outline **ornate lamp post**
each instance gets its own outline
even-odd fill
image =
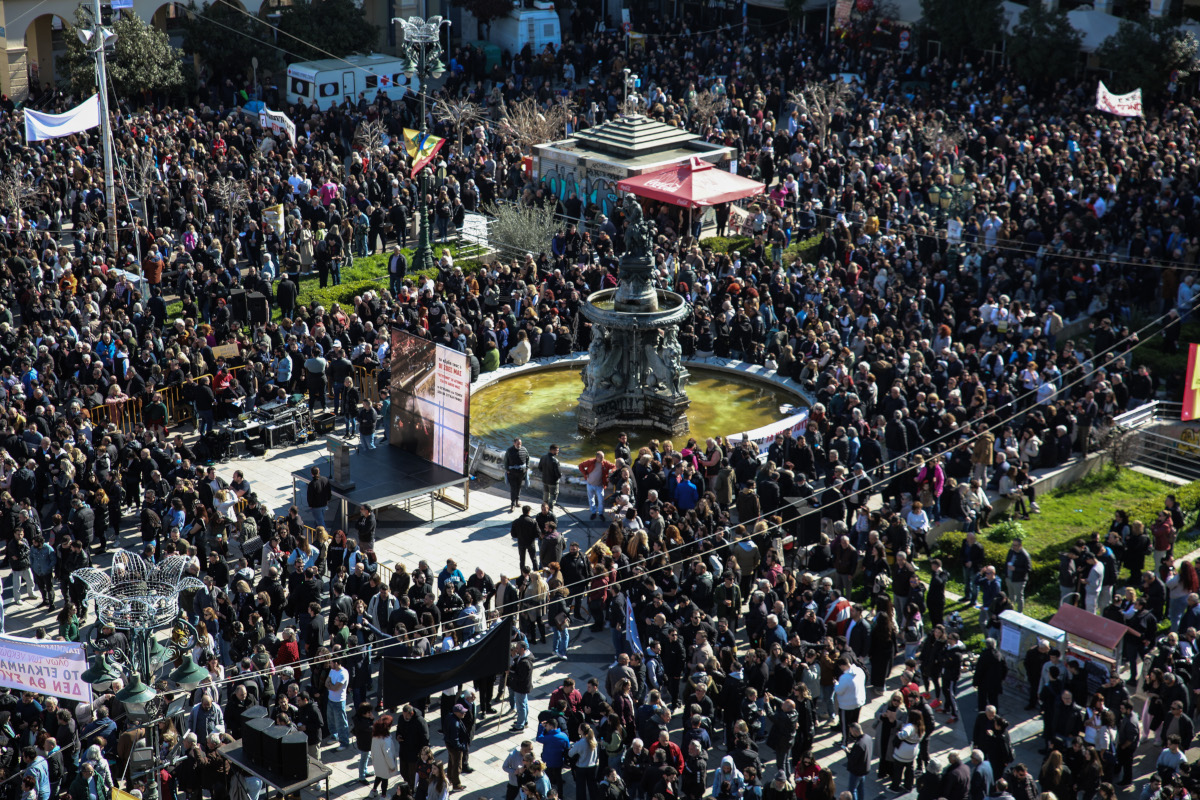
[[[423,142],[428,134],[425,85],[428,78],[440,79],[446,68],[440,58],[443,52],[440,41],[440,30],[443,25],[450,25],[450,21],[440,16],[434,16],[426,20],[413,16],[408,18],[393,18],[392,22],[401,25],[404,41],[403,48],[406,60],[404,74],[411,79],[416,76],[420,105],[420,123],[418,144]],[[418,242],[412,265],[413,270],[433,269],[434,264],[433,252],[430,240],[431,223],[427,198],[429,168],[425,167],[418,175],[418,205],[419,227]]]
[[[80,676],[100,692],[107,692],[116,678],[124,678],[125,686],[115,695],[126,707],[131,721],[145,726],[154,780],[147,783],[145,797],[162,797],[161,777],[158,768],[158,723],[167,716],[168,699],[153,688],[155,678],[169,664],[179,664],[168,677],[186,696],[209,675],[190,658],[197,631],[180,611],[179,599],[181,592],[204,587],[198,579],[183,574],[189,562],[186,556],[174,555],[153,566],[139,555],[123,550],[116,550],[110,571],[88,568],[76,571],[72,577],[87,585],[86,602],[95,602],[98,622],[92,629],[87,644],[95,654],[89,668]],[[130,645],[128,651],[106,649],[99,633],[101,626],[113,628],[127,635]],[[168,624],[172,625],[172,634],[166,647],[157,640],[155,632]]]

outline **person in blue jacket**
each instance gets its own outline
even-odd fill
[[[570,747],[570,742],[565,731],[559,728],[553,721],[548,720],[541,723],[542,731],[537,735],[537,740],[543,747],[541,759],[546,765],[547,775],[561,798],[564,789],[563,770],[566,760],[566,754]]]

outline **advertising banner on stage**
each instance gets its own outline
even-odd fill
[[[465,473],[469,441],[470,363],[466,354],[394,328],[392,332],[391,412],[389,443],[460,474]]]
[[[89,703],[93,700],[91,686],[79,677],[88,666],[83,645],[78,643],[44,641],[0,634],[0,687],[52,695],[61,698]]]

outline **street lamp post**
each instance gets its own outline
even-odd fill
[[[144,560],[139,554],[117,549],[109,572],[94,567],[77,570],[71,577],[87,585],[86,603],[95,602],[98,621],[89,634],[87,643],[95,655],[88,670],[80,676],[99,692],[106,692],[117,678],[124,678],[125,685],[115,696],[125,705],[131,721],[144,726],[153,780],[147,782],[144,798],[162,798],[161,773],[158,768],[159,750],[158,723],[168,715],[168,700],[154,689],[155,677],[174,661],[181,664],[168,675],[181,693],[190,693],[208,676],[208,672],[195,663],[190,654],[198,633],[179,608],[180,593],[205,586],[197,579],[183,574],[189,563],[186,556],[173,555],[154,565]],[[102,625],[123,632],[129,639],[129,650],[107,649],[100,635]],[[172,625],[172,634],[166,647],[157,640],[156,632],[168,624]]]
[[[91,47],[94,43],[93,55],[96,61],[101,139],[105,188],[105,199],[107,210],[106,219],[108,227],[107,236],[110,245],[115,255],[118,242],[117,209],[115,193],[114,161],[111,134],[109,126],[109,114],[107,92],[107,77],[105,48],[116,41],[116,34],[101,25],[102,5],[100,0],[93,0],[92,12],[95,29],[90,31],[80,30],[78,36],[85,46]]]
[[[443,52],[440,40],[441,25],[449,25],[450,21],[438,16],[431,17],[427,20],[413,16],[408,18],[393,18],[392,22],[401,26],[404,40],[403,47],[406,62],[404,72],[410,79],[416,76],[420,107],[420,122],[418,144],[418,151],[428,134],[425,83],[430,78],[440,78],[446,68],[440,58]],[[431,270],[434,265],[433,250],[430,238],[431,225],[429,204],[427,198],[429,165],[417,174],[419,195],[418,202],[419,230],[418,241],[412,264],[413,270]]]

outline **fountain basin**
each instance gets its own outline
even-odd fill
[[[630,448],[635,451],[652,439],[671,440],[677,451],[686,445],[688,435],[670,436],[657,429],[620,426],[587,435],[578,429],[578,367],[584,360],[572,359],[569,367],[560,363],[518,369],[508,376],[501,374],[488,384],[473,389],[471,404],[471,438],[485,448],[481,466],[487,472],[491,453],[499,457],[515,437],[520,437],[534,460],[545,454],[551,442],[560,445],[560,460],[567,466],[592,457],[599,448],[611,457],[619,431],[628,432]],[[746,370],[724,369],[699,363],[689,363],[688,393],[691,403],[688,412],[692,435],[701,440],[709,436],[735,436],[742,432],[761,429],[776,423],[787,428],[785,416],[778,411],[781,405],[808,405],[804,398],[779,382],[755,377]]]
[[[591,322],[610,328],[633,330],[646,330],[677,324],[685,319],[691,312],[690,307],[680,294],[663,290],[656,290],[658,299],[658,310],[637,312],[617,310],[615,307],[617,303],[616,296],[618,289],[605,289],[590,294],[581,308],[583,315]]]

